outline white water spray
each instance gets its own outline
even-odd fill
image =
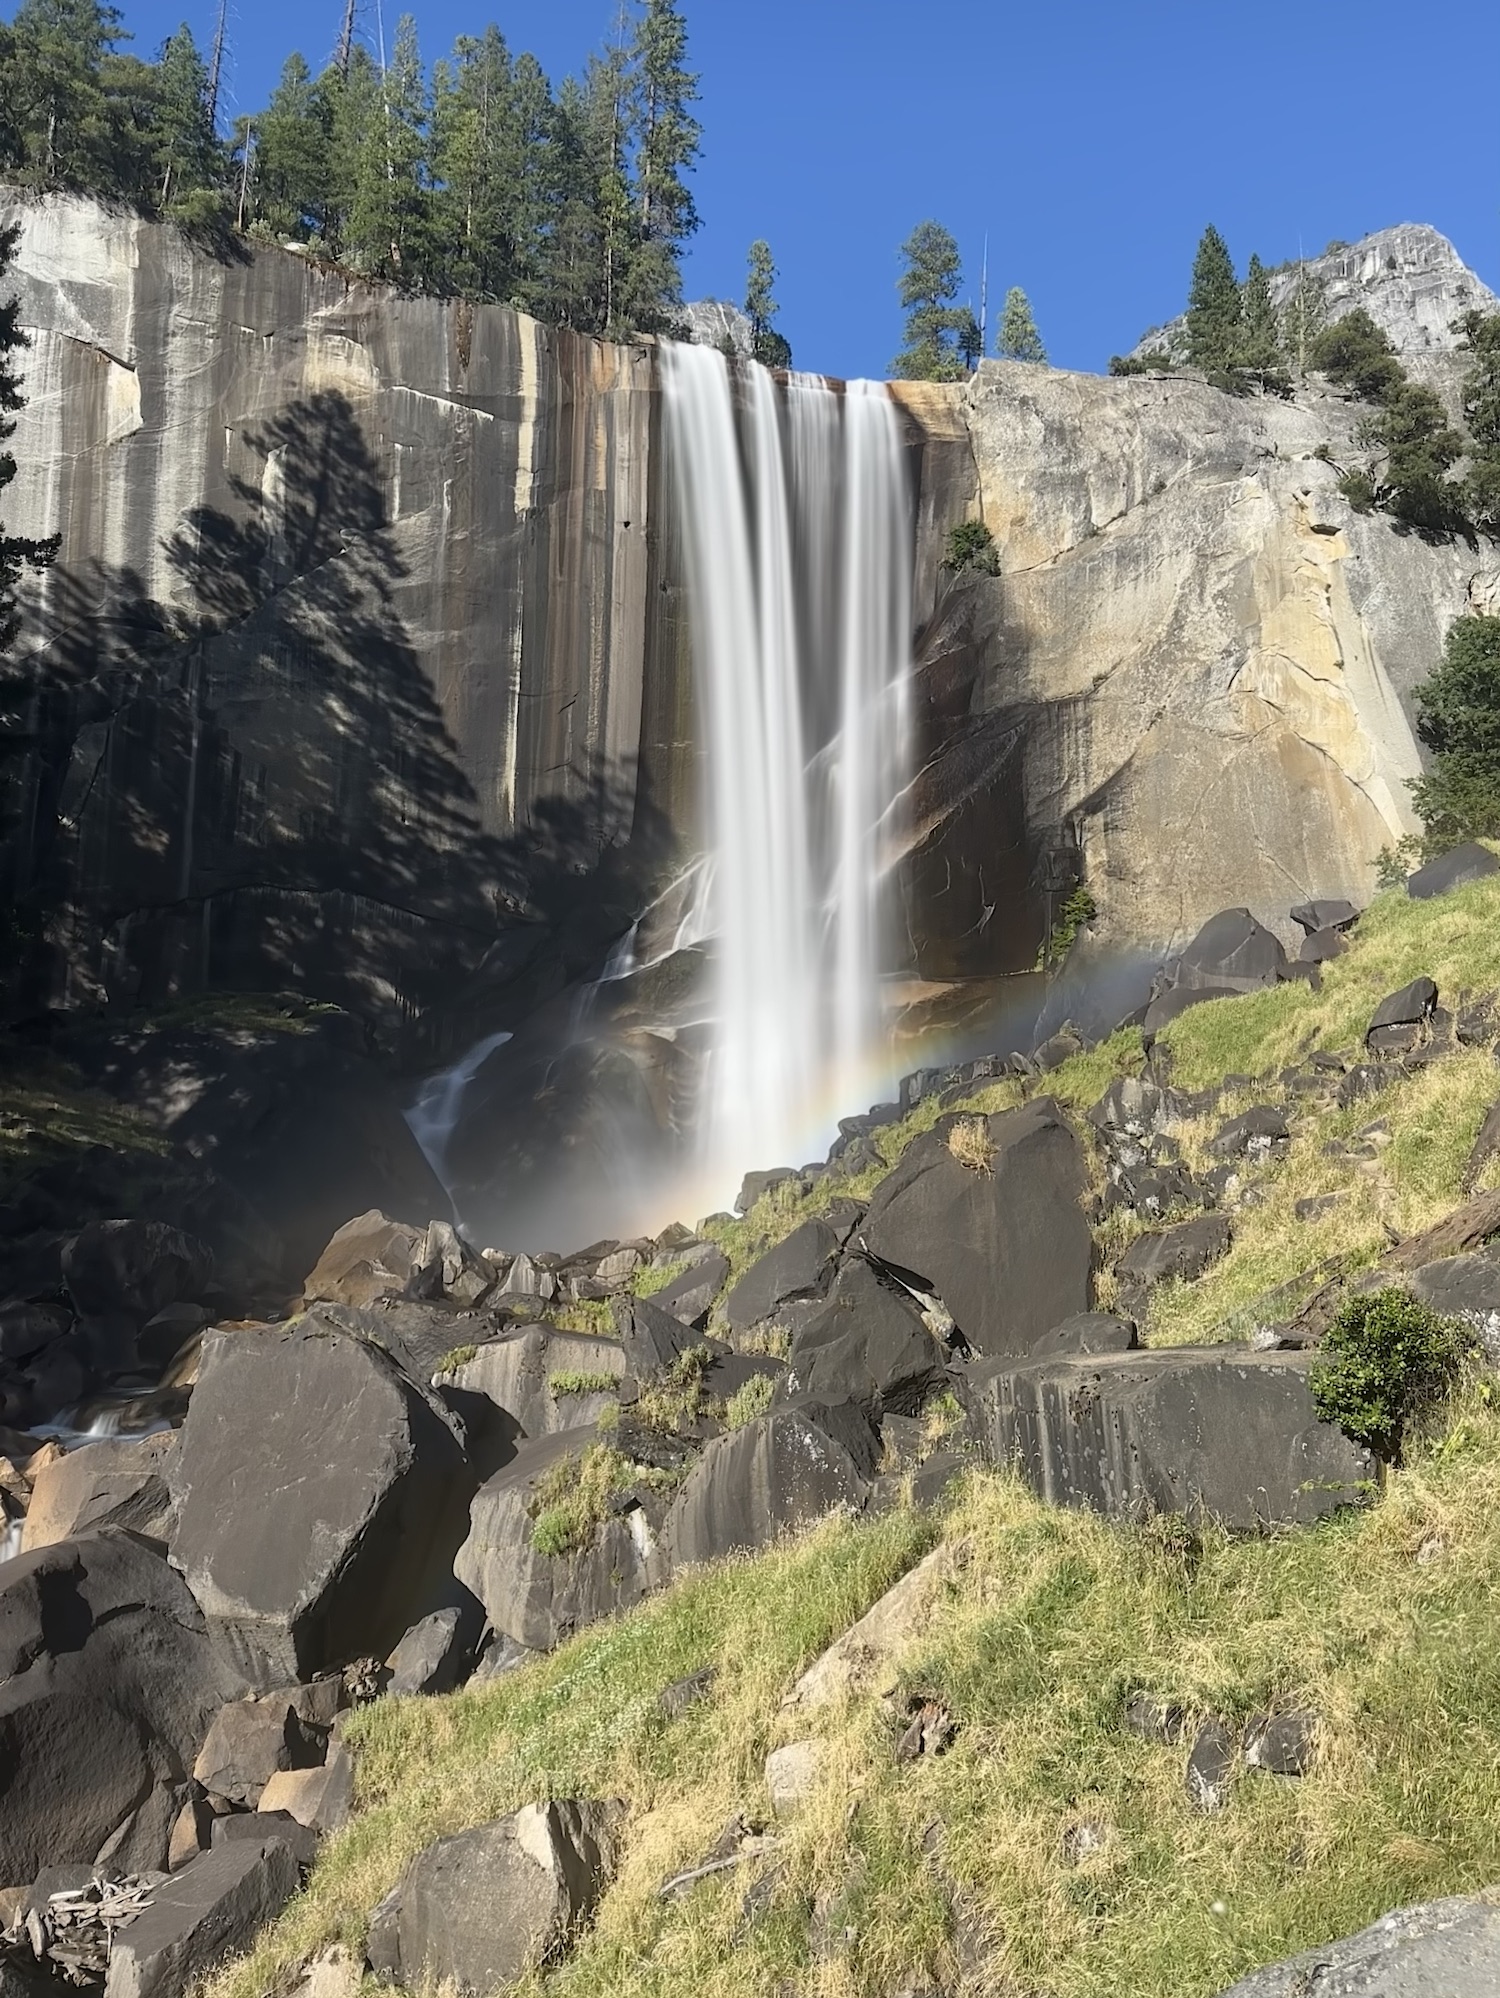
[[[816,377],[792,376],[783,395],[762,368],[734,370],[714,349],[668,345],[660,349],[668,428],[689,583],[696,675],[706,720],[705,797],[716,943],[713,1046],[702,1135],[706,1163],[726,1181],[751,1166],[788,1162],[881,1084],[889,1056],[880,1009],[884,958],[880,837],[908,775],[912,522],[899,422],[887,392],[878,384],[850,383],[842,394]]]

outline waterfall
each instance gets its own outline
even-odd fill
[[[883,386],[791,375],[783,390],[764,368],[731,365],[717,350],[664,344],[661,355],[669,444],[687,571],[696,680],[704,719],[704,795],[715,943],[712,1044],[701,1129],[705,1162],[723,1184],[749,1167],[792,1162],[827,1135],[836,1115],[861,1107],[890,1078],[880,981],[888,959],[880,842],[907,778],[913,532],[899,417]]]

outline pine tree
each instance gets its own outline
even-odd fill
[[[331,175],[331,108],[327,92],[319,89],[304,58],[298,52],[287,57],[276,88],[256,124],[254,146],[255,210],[273,234],[299,239],[326,237]]]
[[[185,22],[162,47],[157,64],[157,98],[153,132],[157,184],[155,195],[158,211],[191,221],[207,220],[219,171],[218,149],[209,115],[208,70]]]
[[[432,122],[432,166],[435,183],[434,216],[440,266],[453,287],[466,295],[496,300],[510,296],[521,261],[514,225],[524,170],[508,50],[498,30],[491,26],[483,38],[461,37],[455,44],[452,60],[434,66]]]
[[[619,295],[611,314],[611,322],[631,331],[669,331],[681,302],[680,260],[688,237],[699,227],[699,217],[685,177],[698,155],[701,127],[689,109],[697,98],[697,77],[686,68],[686,25],[674,0],[646,0],[629,51],[630,91],[627,105],[634,150],[635,237],[623,260]]]
[[[1201,238],[1195,260],[1187,314],[1188,363],[1204,369],[1213,377],[1229,377],[1242,361],[1244,330],[1241,292],[1227,246],[1216,228],[1209,226]]]
[[[1492,537],[1500,538],[1500,312],[1488,315],[1472,311],[1461,321],[1465,346],[1474,361],[1462,384],[1462,409],[1469,436],[1469,468],[1465,488],[1465,510],[1474,526]]]
[[[1003,358],[1043,364],[1047,357],[1026,293],[1020,287],[1013,287],[1007,292],[997,336],[996,353]]]
[[[936,221],[920,223],[900,249],[906,266],[899,281],[899,295],[906,310],[905,345],[890,365],[896,378],[923,380],[960,380],[966,371],[956,343],[972,314],[953,305],[961,283],[961,259],[955,238]]]
[[[1500,835],[1500,617],[1465,616],[1449,627],[1442,662],[1415,693],[1418,737],[1432,753],[1431,769],[1412,784],[1415,807],[1434,843],[1444,845]]]
[[[618,140],[618,99],[614,78],[605,64],[592,61],[583,83],[566,78],[550,116],[542,172],[550,214],[536,286],[526,303],[541,314],[580,331],[600,332],[606,322],[612,274],[608,233],[620,228],[623,193],[616,164]]]
[[[426,136],[430,107],[413,16],[402,15],[397,24],[391,58],[377,93],[374,121],[359,158],[348,226],[349,247],[362,269],[408,284],[418,284],[430,245],[430,197],[426,167]]]
[[[744,311],[751,325],[752,356],[767,367],[790,369],[792,357],[790,346],[773,324],[780,309],[772,296],[777,274],[769,245],[764,239],[758,239],[750,245]]]
[[[0,522],[0,657],[12,648],[19,629],[16,593],[24,569],[40,570],[50,565],[57,553],[59,538],[40,539],[7,535]],[[17,468],[13,455],[3,448],[16,429],[14,414],[22,407],[21,378],[11,358],[30,344],[19,323],[19,298],[13,297],[0,305],[0,493],[15,479]],[[0,284],[6,278],[19,238],[19,225],[0,231]]]
[[[39,183],[94,190],[109,173],[110,119],[101,77],[102,59],[124,37],[117,10],[99,0],[24,0],[13,21],[18,111],[26,168]]]
[[[1282,313],[1282,345],[1299,372],[1305,374],[1311,362],[1312,346],[1325,326],[1327,318],[1326,292],[1321,279],[1305,261],[1299,260],[1293,286]]]
[[[1289,389],[1280,342],[1278,319],[1271,292],[1269,273],[1257,255],[1251,254],[1242,293],[1243,334],[1240,364],[1246,374],[1263,386],[1282,393]]]

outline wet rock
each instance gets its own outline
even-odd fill
[[[484,1998],[507,1986],[573,1936],[592,1913],[614,1868],[621,1807],[612,1803],[560,1800],[528,1807],[508,1817],[435,1843],[413,1859],[371,1923],[370,1960],[376,1972],[415,1989],[450,1985],[467,1998]]]
[[[1137,1329],[1133,1322],[1117,1314],[1100,1312],[1076,1314],[1053,1329],[1034,1348],[1034,1358],[1070,1355],[1084,1356],[1135,1350],[1139,1344]]]
[[[1089,1306],[1092,1241],[1080,1204],[1085,1180],[1082,1148],[1055,1103],[1040,1097],[1023,1108],[983,1120],[990,1157],[977,1168],[961,1163],[947,1143],[951,1122],[914,1141],[876,1191],[856,1241],[890,1264],[914,1273],[943,1304],[973,1348],[993,1356],[1025,1353],[1054,1325]]]
[[[221,1645],[254,1684],[271,1687],[365,1655],[382,1657],[447,1584],[474,1483],[453,1425],[383,1351],[319,1322],[314,1312],[292,1327],[209,1333],[172,1478],[179,1513],[171,1550]]]
[[[1216,1814],[1225,1807],[1233,1780],[1237,1755],[1235,1738],[1222,1722],[1210,1719],[1199,1726],[1190,1752],[1185,1773],[1185,1788],[1190,1803],[1202,1815]]]
[[[115,1935],[110,1952],[104,1998],[181,1998],[216,1962],[247,1948],[259,1929],[277,1913],[298,1887],[298,1862],[290,1846],[280,1837],[234,1842],[200,1855],[155,1891],[145,1912]]]
[[[71,1450],[43,1467],[36,1477],[23,1535],[22,1551],[30,1551],[106,1527],[119,1527],[165,1544],[175,1515],[168,1483],[179,1440],[171,1431],[138,1438],[106,1439]]]
[[[1310,936],[1326,932],[1338,934],[1353,926],[1361,912],[1348,900],[1315,900],[1290,909],[1290,918]]]
[[[1221,1998],[1302,1998],[1315,1991],[1319,1998],[1491,1998],[1500,1987],[1500,1908],[1491,1897],[1458,1896],[1393,1912],[1351,1938],[1328,1943],[1271,1968],[1256,1971],[1221,1994]]]
[[[1305,1377],[1314,1357],[1306,1351],[1251,1352],[1218,1346],[981,1365],[970,1372],[968,1388],[981,1445],[991,1462],[1015,1465],[1040,1498],[1128,1519],[1163,1513],[1211,1516],[1234,1530],[1255,1531],[1274,1524],[1308,1523],[1341,1505],[1357,1502],[1374,1474],[1373,1458],[1316,1416]]]
[[[166,1860],[171,1828],[185,1797],[192,1761],[217,1708],[244,1688],[215,1653],[197,1607],[179,1576],[162,1559],[129,1535],[107,1531],[21,1555],[0,1569],[0,1768],[5,1786],[0,1821],[0,1881],[31,1881],[45,1863],[89,1863],[108,1845],[120,1870],[160,1868]]]
[[[665,1523],[664,1538],[673,1569],[714,1560],[734,1551],[756,1549],[772,1543],[785,1529],[806,1525],[841,1506],[861,1508],[870,1488],[847,1449],[800,1409],[784,1407],[752,1421],[709,1445],[674,1501]]]
[[[461,1307],[471,1308],[486,1298],[496,1285],[496,1274],[460,1236],[450,1223],[433,1219],[429,1224],[424,1240],[414,1250],[411,1263],[410,1288],[414,1295],[424,1297],[439,1296]]]
[[[1141,1294],[1169,1279],[1193,1280],[1229,1251],[1233,1239],[1230,1223],[1222,1215],[1210,1214],[1141,1236],[1131,1243],[1117,1265],[1123,1292]]]
[[[1407,878],[1407,892],[1412,899],[1429,899],[1500,872],[1500,862],[1489,849],[1475,842],[1469,842],[1428,863]]]
[[[484,1345],[452,1373],[453,1384],[466,1395],[478,1395],[509,1420],[511,1440],[549,1436],[567,1429],[592,1427],[604,1407],[618,1398],[615,1387],[595,1386],[584,1392],[558,1392],[552,1383],[581,1379],[619,1381],[627,1371],[626,1353],[620,1341],[562,1332],[548,1326],[530,1327]]]
[[[469,1532],[454,1560],[455,1577],[480,1601],[492,1628],[534,1652],[549,1651],[574,1631],[638,1602],[656,1575],[657,1537],[643,1508],[621,1496],[621,1507],[600,1522],[584,1545],[556,1554],[539,1550],[532,1530],[558,1477],[598,1438],[592,1430],[572,1430],[523,1445],[513,1462],[487,1481],[473,1498]]]
[[[1247,1766],[1278,1776],[1301,1777],[1312,1769],[1317,1759],[1318,1721],[1316,1716],[1308,1712],[1293,1711],[1274,1715],[1262,1715],[1252,1718],[1246,1730],[1244,1757]]]
[[[1261,1163],[1279,1151],[1285,1151],[1290,1135],[1285,1113],[1272,1105],[1257,1105],[1225,1124],[1210,1143],[1210,1154],[1219,1159],[1246,1158],[1253,1163]]]
[[[214,1258],[204,1243],[159,1221],[107,1220],[90,1222],[63,1247],[62,1275],[77,1313],[87,1316],[122,1313],[139,1325],[178,1300],[199,1298],[214,1275]]]
[[[426,1244],[426,1232],[372,1209],[346,1223],[335,1232],[303,1286],[306,1302],[326,1301],[357,1307],[365,1307],[382,1297],[405,1294]]]
[[[538,1259],[523,1253],[512,1259],[505,1275],[493,1297],[510,1303],[530,1299],[548,1303],[558,1295],[558,1284],[555,1274]]]
[[[394,1697],[443,1694],[454,1689],[464,1681],[473,1658],[473,1641],[477,1633],[476,1618],[456,1606],[431,1613],[408,1631],[387,1659],[392,1675],[387,1691]]]
[[[824,1289],[840,1244],[834,1230],[824,1220],[816,1219],[803,1223],[758,1259],[730,1291],[724,1303],[724,1319],[732,1331],[745,1331],[752,1326],[774,1318],[780,1306],[790,1300],[813,1295]]]
[[[829,1299],[794,1332],[785,1377],[777,1395],[784,1400],[806,1395],[833,1401],[864,1401],[901,1411],[918,1408],[942,1372],[946,1354],[924,1322],[921,1309],[908,1292],[883,1279],[866,1259],[855,1256],[841,1267]]]
[[[1416,1046],[1430,1028],[1437,1005],[1438,988],[1431,978],[1419,977],[1407,986],[1383,999],[1374,1014],[1365,1036],[1365,1046],[1376,1054],[1387,1055],[1405,1052]]]
[[[29,1359],[67,1334],[73,1323],[73,1313],[59,1303],[14,1299],[0,1303],[0,1361],[15,1362]]]

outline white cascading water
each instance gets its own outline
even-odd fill
[[[696,677],[706,721],[705,791],[714,938],[713,1041],[702,1135],[705,1164],[726,1185],[750,1166],[790,1163],[886,1082],[890,1051],[882,1017],[882,837],[908,777],[912,522],[899,417],[882,385],[852,382],[840,390],[815,377],[791,376],[783,392],[764,368],[731,366],[717,350],[664,344],[661,357],[669,440],[687,566]]]

